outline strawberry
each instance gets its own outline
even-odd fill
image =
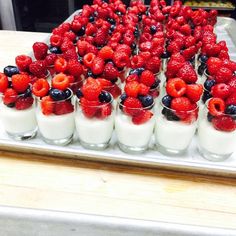
[[[215,117],[212,119],[212,123],[215,129],[221,131],[227,132],[231,132],[235,130],[236,130],[236,124],[235,120],[232,117],[224,115],[223,116]]]
[[[30,77],[28,75],[24,74],[17,74],[12,76],[12,85],[15,90],[20,93],[25,91],[29,86],[30,81]]]
[[[225,67],[222,67],[218,68],[218,69],[216,73],[216,76],[215,77],[216,83],[224,83],[230,80],[233,76],[233,74],[231,70]]]
[[[211,75],[215,75],[219,69],[219,67],[220,69],[223,63],[222,60],[216,57],[210,57],[207,61],[207,68],[210,74]]]
[[[230,94],[231,90],[230,91],[230,86],[225,84],[226,83],[221,83],[214,85],[211,89],[211,93],[213,97],[215,97],[223,99],[223,100],[227,98]]]
[[[39,61],[35,61],[30,64],[29,67],[29,71],[35,76],[39,78],[41,77],[45,77],[47,73],[47,69],[46,64],[44,61],[40,60]]]
[[[148,60],[146,62],[145,67],[148,71],[149,70],[155,74],[159,72],[160,71],[161,61],[159,58],[160,57],[154,56],[152,57]]]
[[[178,77],[182,79],[187,83],[194,83],[196,82],[198,78],[197,77],[196,71],[195,71],[190,63],[186,62],[179,70],[177,74]]]
[[[223,114],[225,110],[225,103],[223,99],[219,98],[212,98],[209,100],[208,107],[209,111],[212,116],[218,116]]]
[[[36,59],[37,60],[41,60],[45,59],[45,58],[47,54],[48,48],[47,44],[46,44],[42,42],[35,42],[33,45],[33,49],[34,55]]]
[[[186,92],[186,96],[192,101],[190,102],[195,102],[195,103],[199,101],[202,95],[203,91],[203,86],[200,84],[188,84],[187,87]]]
[[[128,115],[133,116],[137,115],[141,113],[143,109],[142,107],[142,103],[139,100],[139,99],[133,97],[129,97],[125,99],[123,106],[123,111]]]
[[[93,73],[93,74],[98,75],[102,73],[104,71],[105,63],[103,59],[99,57],[95,57],[93,61],[92,67],[91,69]]]
[[[28,97],[25,97],[21,96],[23,97],[18,97],[15,103],[15,108],[18,110],[25,110],[29,108],[33,105],[34,100],[32,96]]]
[[[187,86],[183,79],[177,78],[172,78],[174,79],[169,79],[167,82],[166,86],[166,90],[167,94],[173,97],[180,97],[184,95],[187,89]]]
[[[105,46],[98,52],[98,56],[104,60],[105,61],[111,59],[113,59],[114,52],[111,47],[107,46]]]
[[[42,112],[45,115],[51,115],[53,113],[54,109],[55,102],[53,100],[50,96],[46,96],[44,97],[43,97],[40,103]]]
[[[136,98],[138,96],[140,87],[138,82],[136,81],[133,81],[126,83],[124,90],[126,91],[124,92],[128,95],[127,96],[131,97],[135,97]]]
[[[55,102],[54,107],[54,114],[57,115],[61,115],[70,113],[74,111],[74,107],[71,103],[70,101],[58,101],[60,102]]]
[[[90,78],[89,77],[84,85],[83,84],[82,91],[85,99],[86,99],[90,101],[94,101],[98,100],[99,94],[101,93],[102,89],[102,87],[100,83],[94,79]]]
[[[151,111],[147,110],[142,110],[142,112],[139,112],[141,113],[137,115],[132,117],[132,122],[137,125],[140,125],[145,123],[151,119],[153,115],[153,113]]]
[[[146,85],[147,86],[151,87],[155,82],[155,78],[154,74],[150,71],[148,70],[144,70],[146,71],[143,71],[140,77],[140,82]]]
[[[29,67],[29,66],[32,62],[32,58],[26,55],[19,55],[15,58],[15,62],[20,71],[28,71]]]
[[[35,96],[39,97],[43,97],[47,95],[49,91],[50,87],[49,82],[48,84],[47,80],[43,79],[39,79],[33,84],[32,89],[32,91]]]
[[[61,73],[57,74],[57,75],[53,77],[52,82],[52,87],[56,89],[62,90],[62,91],[66,90],[69,86],[69,79],[65,74]]]
[[[121,51],[116,51],[114,54],[114,58],[113,58],[115,65],[119,68],[124,68],[124,67],[129,65],[129,57],[125,52]]]
[[[81,76],[83,72],[83,68],[81,64],[76,60],[69,60],[68,63],[67,68],[67,72],[71,75],[77,77]]]
[[[3,103],[6,105],[10,105],[15,103],[17,99],[18,95],[16,91],[14,89],[10,88],[6,89],[3,95]]]
[[[6,92],[5,91],[8,87],[9,83],[8,78],[5,74],[0,72],[0,92],[2,93]]]

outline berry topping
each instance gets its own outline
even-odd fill
[[[149,107],[153,105],[154,104],[154,100],[152,96],[151,95],[148,95],[144,96],[139,96],[139,100],[140,100],[144,108],[145,107]]]
[[[55,101],[58,101],[65,100],[66,96],[66,94],[61,90],[57,89],[53,88],[55,89],[51,89],[49,92],[50,97]]]
[[[31,57],[30,57],[26,55],[19,55],[15,58],[15,62],[20,71],[28,71],[29,67],[29,66],[32,62],[32,61]]]
[[[222,98],[223,100],[227,98],[230,94],[230,86],[225,84],[226,83],[220,83],[215,85],[214,85],[211,90],[211,93],[213,97],[215,97]]]
[[[99,101],[103,103],[105,102],[106,103],[110,103],[112,101],[112,97],[110,93],[106,91],[102,91],[99,96]]]
[[[144,70],[146,71],[143,71],[140,77],[140,82],[147,86],[151,87],[155,82],[155,78],[154,74],[150,71],[148,70]]]
[[[137,115],[132,117],[132,122],[137,125],[140,125],[145,123],[151,119],[153,115],[153,113],[151,111],[147,110],[143,110],[140,112],[141,113]]]
[[[12,85],[15,90],[20,93],[25,91],[28,87],[30,82],[30,77],[28,75],[24,74],[17,74],[12,76]]]
[[[14,106],[14,105],[16,101],[18,96],[17,92],[13,89],[11,88],[7,88],[9,89],[6,89],[3,95],[3,103],[8,106],[10,107]]]
[[[133,81],[126,83],[124,90],[128,97],[137,97],[139,93],[140,85],[137,81]]]
[[[15,103],[15,108],[18,110],[23,110],[27,109],[31,107],[34,101],[33,97],[22,97],[24,96],[20,97],[22,96],[18,97]]]
[[[175,97],[177,98],[173,98],[171,102],[171,109],[175,110],[173,111],[178,111],[182,112],[182,111],[184,112],[192,110],[192,106],[190,100],[188,98],[184,97]]]
[[[42,98],[41,103],[41,109],[43,114],[46,115],[51,115],[53,113],[54,109],[54,103],[53,99],[49,96],[46,96]]]
[[[189,84],[188,86],[187,84],[186,96],[193,102],[198,102],[200,99],[202,95],[203,91],[203,86],[200,84]]]
[[[33,44],[33,49],[34,55],[36,59],[37,60],[41,60],[45,59],[45,58],[47,54],[48,48],[47,44],[46,44],[42,42],[37,42]]]
[[[90,101],[83,97],[80,100],[80,105],[83,113],[85,117],[90,118],[94,117],[98,111],[99,110],[98,107],[100,106],[100,102],[96,100],[97,101]]]
[[[86,82],[83,86],[82,88],[82,92],[84,96],[87,99],[85,100],[94,101],[98,101],[99,96],[102,90],[102,87],[100,83],[94,79],[92,78],[88,78]]]
[[[59,102],[55,102],[54,109],[54,114],[57,115],[61,115],[70,113],[74,111],[74,107],[71,103],[70,101],[61,101]]]
[[[216,129],[220,131],[231,132],[235,130],[236,130],[236,124],[235,120],[232,117],[224,115],[223,116],[215,117],[212,119],[212,123],[215,129]]]
[[[214,116],[218,116],[223,114],[225,110],[225,104],[224,100],[223,100],[220,98],[212,98],[209,102],[208,104],[208,108],[211,115]]]
[[[11,65],[7,66],[4,68],[4,74],[9,77],[13,77],[12,76],[19,73],[19,69],[15,66],[9,66]]]
[[[59,73],[62,72],[62,73],[66,71],[67,67],[67,63],[68,64],[66,60],[64,58],[60,57],[55,60],[54,65],[55,71]]]
[[[39,79],[33,84],[32,88],[33,94],[38,97],[43,97],[47,95],[49,91],[50,86],[48,82],[46,81],[48,80],[43,79]]]
[[[172,97],[168,95],[165,95],[162,99],[162,103],[165,107],[169,107],[170,109],[172,98]]]
[[[9,84],[8,79],[8,77],[4,74],[0,72],[0,92],[3,93],[4,93],[6,89],[7,89]]]
[[[143,110],[142,108],[142,104],[139,100],[139,99],[133,97],[129,97],[125,99],[123,106],[123,111],[128,115],[133,116],[137,115]]]
[[[170,79],[167,81],[166,88],[167,94],[173,97],[180,97],[184,95],[187,89],[187,86],[183,79],[177,78],[173,78],[175,79]]]
[[[53,77],[52,82],[52,87],[63,91],[67,89],[69,87],[69,83],[70,83],[69,79],[65,74],[61,73],[57,74],[57,75]]]

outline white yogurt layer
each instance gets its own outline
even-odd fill
[[[223,155],[230,154],[234,152],[236,148],[236,131],[230,132],[219,131],[214,128],[206,119],[202,119],[199,123],[198,132],[198,141],[201,147],[210,152],[214,154]]]
[[[27,109],[23,110],[17,110],[14,108],[10,108],[6,106],[2,103],[0,106],[0,114],[3,125],[5,129],[8,133],[15,134],[22,134],[31,131],[35,130],[37,126],[37,124],[35,112],[35,107],[33,106]]]
[[[38,125],[40,132],[44,138],[51,140],[58,140],[67,138],[73,135],[75,127],[74,120],[74,112],[62,115],[45,115],[43,114],[39,111],[37,111],[37,117]]]
[[[154,117],[152,117],[149,121],[145,123],[140,125],[136,125],[132,123],[132,118],[124,114],[120,113],[119,115],[118,113],[115,119],[115,128],[118,141],[123,144],[127,146],[134,147],[143,147],[147,146],[153,133],[153,131],[155,123]]]
[[[166,148],[176,150],[180,150],[178,151],[184,150],[188,147],[194,135],[196,128],[196,124],[194,123],[190,124],[186,124],[182,122],[176,121],[169,121],[166,119],[161,115],[156,119],[155,130],[155,138],[157,143]]]
[[[90,144],[103,144],[108,143],[111,138],[114,126],[114,114],[113,114],[109,116],[105,119],[92,118],[90,119],[85,117],[82,112],[78,110],[75,117],[76,129],[79,136],[79,139],[84,142]]]

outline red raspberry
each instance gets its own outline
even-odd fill
[[[220,131],[231,132],[235,130],[236,130],[236,123],[234,119],[232,117],[228,116],[218,116],[220,117],[215,117],[212,119],[212,123],[215,129],[216,129]]]
[[[73,42],[72,42],[68,40],[64,40],[61,45],[60,48],[62,52],[66,52],[66,51],[71,49],[75,50],[75,46],[74,46]]]
[[[103,59],[99,57],[95,57],[93,61],[92,67],[91,69],[93,73],[93,74],[97,75],[101,74],[104,70],[105,66],[105,63]]]
[[[110,87],[113,86],[113,83],[110,81],[106,79],[101,78],[97,78],[96,81],[98,81],[102,87],[102,89],[104,89],[105,91],[105,89]]]
[[[57,75],[53,77],[52,82],[52,87],[63,91],[67,89],[69,87],[69,83],[70,83],[69,79],[65,74],[61,73],[57,74]]]
[[[226,105],[236,105],[236,92],[233,92],[226,100],[226,102],[225,100]]]
[[[223,114],[225,110],[225,103],[223,99],[219,98],[214,98],[210,99],[210,100],[208,104],[208,107],[209,111],[212,116],[218,116]]]
[[[131,68],[133,69],[137,68],[144,67],[145,61],[140,55],[136,55],[132,57],[131,62]]]
[[[51,34],[50,40],[50,44],[53,46],[57,47],[61,46],[62,42],[62,37],[59,35],[53,34],[52,36]]]
[[[114,52],[111,47],[107,46],[105,46],[98,52],[98,56],[104,60],[107,61],[105,60],[113,59]]]
[[[24,92],[29,86],[30,81],[30,77],[28,75],[24,74],[16,74],[12,76],[12,85],[15,90],[20,93]]]
[[[126,83],[125,88],[124,87],[125,93],[128,95],[126,96],[133,97],[137,97],[139,93],[139,83],[136,81],[133,81]]]
[[[114,67],[113,63],[107,63],[105,66],[103,73],[104,78],[108,80],[112,80],[117,78],[119,75],[119,70],[118,72],[117,68]]]
[[[221,47],[219,45],[215,44],[209,44],[205,45],[205,50],[208,57],[213,56],[217,57],[221,50]]]
[[[139,55],[140,56],[147,62],[152,56],[150,52],[140,52]]]
[[[140,77],[140,83],[142,83],[146,85],[147,86],[151,87],[155,82],[155,78],[154,74],[150,71],[148,70],[144,70],[146,71],[143,71]]]
[[[219,69],[219,67],[220,69],[223,63],[221,59],[214,57],[210,57],[207,61],[207,67],[210,74],[211,75],[215,75]]]
[[[28,71],[29,67],[29,66],[32,62],[32,61],[31,57],[30,57],[26,55],[19,55],[15,58],[15,62],[20,71]]]
[[[177,53],[180,51],[180,47],[178,43],[176,41],[172,41],[167,47],[167,51],[172,54]]]
[[[233,76],[227,83],[230,87],[231,92],[236,92],[236,76]]]
[[[126,114],[131,116],[135,116],[141,113],[143,109],[142,108],[142,104],[139,100],[139,99],[132,97],[128,97],[124,102],[123,110]]]
[[[179,70],[177,74],[178,77],[182,79],[187,83],[194,83],[198,80],[196,72],[190,63],[185,63]]]
[[[44,97],[43,97],[40,103],[41,105],[41,109],[43,114],[46,115],[51,115],[53,113],[54,109],[55,102],[53,100],[50,96],[46,96]]]
[[[33,97],[25,97],[21,96],[23,97],[18,97],[15,103],[15,108],[18,110],[25,110],[29,108],[33,105],[34,100]]]
[[[130,47],[131,46],[129,46],[125,44],[119,44],[116,48],[116,52],[123,52],[127,54],[129,56],[131,56],[132,51]]]
[[[96,33],[97,32],[97,28],[93,25],[95,24],[89,23],[86,27],[85,34],[88,36],[90,36]]]
[[[146,69],[151,71],[155,74],[159,72],[160,71],[161,61],[159,58],[159,57],[154,56],[152,57],[148,60],[146,62],[145,67]]]
[[[114,60],[113,58],[115,65],[119,68],[124,68],[124,67],[129,65],[130,60],[128,55],[124,52],[116,51],[114,54]]]
[[[173,97],[180,97],[184,95],[187,89],[187,86],[183,79],[177,78],[172,78],[174,79],[169,79],[167,82],[166,86],[166,90],[167,94]]]
[[[78,40],[77,43],[78,52],[80,56],[84,56],[86,54],[88,43],[85,41]]]
[[[138,91],[139,95],[145,96],[148,95],[149,91],[150,91],[150,87],[147,86],[142,83],[140,83],[139,86],[139,93]]]
[[[215,77],[216,83],[225,83],[230,80],[233,76],[233,74],[231,70],[225,67],[222,67],[218,68],[218,69],[216,73],[216,76]]]
[[[152,118],[153,114],[151,111],[147,110],[142,110],[144,111],[140,112],[141,113],[135,116],[133,116],[132,121],[134,124],[139,125],[143,124],[147,122]]]
[[[67,68],[67,72],[71,75],[77,77],[81,76],[81,75],[83,72],[83,68],[81,64],[76,60],[69,60],[68,63]]]
[[[103,106],[102,104],[100,108],[99,106],[99,109],[96,115],[97,118],[101,119],[105,119],[109,116],[110,116],[112,112],[112,108],[111,104],[104,104]]]
[[[63,57],[67,60],[78,60],[78,56],[75,49],[68,49],[70,50],[66,50],[63,54]]]
[[[203,86],[200,84],[189,84],[187,85],[186,96],[193,102],[198,102],[200,99],[202,95],[203,91]]]
[[[74,32],[70,31],[71,32],[65,32],[63,36],[65,38],[73,42],[76,38],[76,34]]]
[[[180,69],[183,65],[183,63],[178,60],[170,59],[170,60],[167,65],[167,68],[166,75],[168,79],[171,78],[176,77],[177,74]]]
[[[31,73],[35,76],[39,78],[41,77],[45,77],[47,73],[47,69],[46,64],[44,61],[40,60],[39,61],[35,61],[30,64],[29,69]]]
[[[89,77],[84,85],[83,84],[82,90],[83,94],[86,99],[90,101],[94,101],[98,100],[98,98],[102,90],[102,87],[100,83],[94,79],[90,78]]]
[[[94,101],[87,100],[87,99],[83,97],[80,99],[80,103],[81,109],[85,117],[89,118],[93,118],[99,110],[99,106],[101,105],[99,101],[98,100]]]
[[[230,86],[225,84],[226,83],[221,83],[214,85],[211,89],[211,93],[213,97],[215,97],[223,99],[223,100],[227,98],[230,94],[231,90],[230,91]]]
[[[88,44],[87,47],[86,53],[92,53],[96,55],[98,54],[98,50],[94,45],[90,44]]]
[[[182,53],[185,59],[185,60],[189,60],[193,57],[194,57],[197,51],[196,46],[194,46],[194,45],[184,50],[183,51]]]
[[[186,112],[192,110],[192,105],[190,101],[187,97],[175,97],[177,98],[173,98],[171,102],[171,109],[172,109],[177,112]]]
[[[188,48],[195,45],[196,41],[196,39],[192,36],[191,35],[189,36],[185,39],[185,47]]]
[[[45,79],[38,79],[33,85],[32,87],[32,91],[35,96],[39,97],[43,97],[47,95],[49,91],[50,87],[50,86],[47,80]]]
[[[5,74],[0,72],[0,92],[3,93],[4,93],[6,89],[7,89],[9,84],[8,79],[8,78]]]
[[[57,59],[57,55],[55,54],[50,54],[46,56],[45,61],[45,62],[48,67],[54,65],[55,60]]]
[[[70,101],[58,101],[60,102],[55,102],[54,109],[54,114],[57,115],[61,115],[71,113],[74,111],[74,107],[71,103]]]
[[[141,42],[139,49],[142,51],[150,51],[152,47],[152,42],[147,41],[142,43]]]
[[[190,25],[188,24],[186,24],[180,27],[180,32],[187,36],[191,35],[191,30],[192,32]]]
[[[47,44],[46,44],[42,42],[35,42],[33,45],[33,49],[34,55],[37,60],[41,60],[45,59],[45,58],[47,54],[48,48]]]
[[[61,57],[59,57],[55,60],[54,65],[55,71],[59,73],[61,72],[65,72],[67,69],[67,65],[68,65],[67,61],[63,58]]]
[[[103,27],[99,29],[98,30],[97,32],[94,40],[95,40],[96,45],[103,45],[107,43],[108,30]]]
[[[232,71],[236,71],[236,62],[230,60],[224,59],[223,62],[223,66],[224,66],[231,70]]]
[[[6,105],[14,104],[16,101],[18,96],[17,92],[13,89],[11,88],[7,88],[9,89],[6,89],[3,95],[3,103]]]
[[[133,74],[129,75],[127,78],[126,76],[125,82],[128,83],[132,81],[137,81],[138,83],[139,79],[139,76],[136,74]]]

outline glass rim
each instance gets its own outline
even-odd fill
[[[146,107],[136,108],[130,108],[121,103],[122,102],[119,98],[118,105],[119,108],[121,106],[123,108],[128,108],[130,110],[134,110],[132,111],[139,110],[149,110],[153,108],[155,104],[155,100],[153,98],[153,103],[150,105]]]
[[[173,109],[166,106],[161,102],[160,103],[162,107],[167,109],[175,113],[175,112],[184,113],[188,113],[186,114],[191,113],[192,113],[198,110],[199,108],[199,106],[196,102],[197,107],[196,105],[196,108],[193,109],[188,111],[178,111]]]

